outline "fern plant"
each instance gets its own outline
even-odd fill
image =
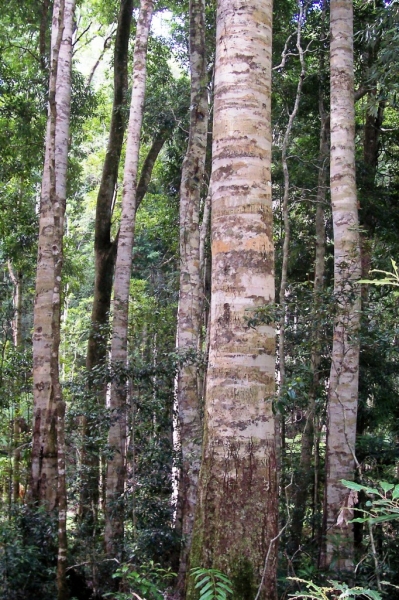
[[[233,594],[232,584],[229,578],[219,570],[202,568],[199,567],[191,569],[191,574],[195,579],[196,583],[194,588],[199,590],[200,600],[227,600],[229,596]]]

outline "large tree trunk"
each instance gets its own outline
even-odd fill
[[[271,185],[270,175],[271,145],[270,109],[271,99],[271,41],[272,1],[258,0],[248,3],[218,0],[216,49],[212,196],[212,286],[210,347],[206,394],[204,447],[194,534],[191,552],[191,566],[213,567],[221,569],[232,579],[235,590],[234,599],[241,600],[256,597],[271,600],[276,598],[276,553],[277,505],[275,427],[272,406],[274,393],[275,343],[274,327],[264,325],[249,328],[247,321],[258,307],[274,301],[274,257],[272,235]],[[196,598],[193,582],[190,581],[187,599]]]
[[[33,355],[34,411],[31,483],[30,494],[32,501],[45,505],[50,511],[57,505],[57,436],[56,431],[57,403],[62,403],[61,390],[59,383],[58,358],[60,334],[60,310],[63,226],[66,200],[66,178],[69,136],[72,50],[72,35],[74,12],[74,0],[61,0],[54,3],[48,125],[47,131],[45,161],[43,175],[39,226],[39,242],[34,316]]]
[[[127,363],[128,308],[136,207],[136,190],[141,128],[143,116],[146,81],[146,68],[147,46],[153,8],[153,0],[141,0],[134,54],[133,83],[128,131],[122,202],[122,212],[115,271],[113,329],[112,336],[111,355],[114,366],[124,369]],[[105,543],[108,556],[121,558],[121,548],[123,544],[124,524],[124,504],[123,500],[125,477],[126,429],[126,376],[121,372],[119,377],[111,386],[110,406],[112,419],[108,436],[108,444],[113,456],[107,461]]]
[[[96,205],[95,236],[94,248],[95,254],[95,277],[94,294],[91,318],[91,328],[88,343],[86,366],[89,373],[106,362],[107,329],[109,317],[116,252],[116,243],[111,238],[112,212],[113,199],[115,193],[126,122],[124,114],[128,84],[128,49],[133,7],[133,0],[121,0],[114,52],[114,94],[109,138]],[[81,518],[85,518],[89,524],[95,525],[99,499],[99,445],[91,440],[96,431],[96,418],[93,423],[85,416],[82,423],[82,435],[83,439],[81,483],[79,512]],[[99,406],[105,406],[106,385],[104,381],[94,390]]]
[[[328,404],[328,423],[326,449],[326,489],[325,504],[326,546],[323,558],[324,567],[333,566],[335,570],[350,571],[353,566],[353,525],[348,523],[352,516],[351,506],[353,499],[348,490],[341,484],[341,479],[351,480],[354,476],[359,357],[358,335],[360,312],[360,294],[357,282],[361,274],[355,168],[354,141],[355,126],[354,111],[353,46],[353,8],[351,0],[331,0],[331,44],[330,48],[331,80],[331,163],[330,178],[334,236],[334,272],[335,318]]]
[[[177,339],[177,348],[179,352],[200,351],[200,335],[203,299],[203,284],[200,255],[200,204],[204,181],[205,162],[207,145],[208,115],[208,100],[205,41],[205,0],[190,0],[190,59],[191,81],[190,128],[187,152],[183,163],[180,193],[180,290],[178,312]],[[182,522],[181,526],[182,542],[179,570],[180,589],[184,590],[187,567],[188,554],[190,549],[194,519],[202,443],[202,429],[198,377],[198,370],[195,364],[182,366],[178,373],[177,394],[182,460],[179,485],[179,506]]]

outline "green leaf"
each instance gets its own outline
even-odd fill
[[[212,581],[208,581],[210,582],[206,583],[204,587],[202,587],[201,592],[201,596],[207,592],[211,589],[213,588],[213,583]]]
[[[227,591],[227,592],[232,594],[233,592],[230,582],[229,583],[225,583],[221,581],[218,581],[216,585],[217,588],[222,588]]]
[[[227,577],[224,573],[218,572],[215,573],[216,579],[224,581],[228,583],[231,582],[228,576]]]
[[[204,594],[200,593],[200,600],[214,600],[214,594],[213,590],[210,590]]]
[[[395,487],[394,484],[390,484],[390,483],[384,481],[380,481],[379,483],[380,487],[385,491],[383,492],[387,492],[391,490]]]
[[[397,484],[393,490],[392,493],[392,499],[395,499],[399,498],[399,484]]]
[[[364,491],[368,493],[376,494],[380,495],[377,489],[362,485],[352,481],[349,481],[342,479],[341,482],[344,486],[350,489],[357,491]]]
[[[210,577],[208,576],[197,582],[195,586],[195,589],[200,588],[202,588],[206,583],[210,581]]]
[[[396,512],[398,513],[387,515],[385,515],[373,518],[370,518],[369,522],[371,523],[371,524],[384,522],[394,520],[399,519],[399,512]]]

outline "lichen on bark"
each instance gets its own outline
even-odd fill
[[[270,162],[271,155],[270,99],[271,77],[271,34],[272,2],[257,0],[249,4],[219,0],[217,16],[217,43],[215,69],[214,131],[211,187],[212,207],[212,289],[209,362],[207,374],[204,447],[202,460],[198,501],[190,566],[212,567],[222,570],[233,582],[235,600],[247,600],[255,595],[261,583],[266,554],[271,549],[259,599],[271,600],[276,598],[276,547],[273,541],[277,532],[277,497],[274,417],[273,412],[275,353],[274,328],[266,325],[248,327],[248,320],[257,308],[274,301],[274,270],[272,234]],[[189,581],[186,599],[193,600],[197,597],[193,582]]]

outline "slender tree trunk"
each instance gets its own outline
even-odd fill
[[[367,230],[360,235],[362,266],[362,277],[367,278],[371,267],[371,245],[370,238],[375,230],[377,221],[376,216],[374,196],[376,192],[375,182],[378,164],[378,155],[380,147],[381,126],[383,122],[386,103],[382,99],[378,104],[377,114],[375,115],[371,112],[370,100],[375,101],[376,90],[374,88],[369,94],[369,99],[364,129],[363,151],[364,171],[360,181],[360,202],[362,206],[360,217],[361,226]],[[365,304],[368,299],[368,285],[362,285],[362,300]]]
[[[124,109],[126,104],[127,85],[127,66],[129,37],[133,7],[133,0],[122,0],[119,15],[114,54],[114,97],[109,139],[97,201],[95,229],[95,285],[91,319],[92,325],[89,337],[86,364],[88,371],[105,365],[110,307],[118,236],[113,241],[111,235],[113,199],[116,192],[117,179],[125,129]],[[91,421],[84,417],[82,423],[83,446],[82,451],[82,468],[79,513],[89,526],[94,526],[99,504],[99,458],[100,448],[91,438],[96,436],[96,417]],[[172,127],[164,127],[156,135],[143,165],[137,188],[136,197],[137,209],[146,194],[156,160],[164,144],[170,135]],[[103,381],[95,390],[98,406],[105,406],[106,385]]]
[[[66,205],[67,188],[66,190],[71,100],[72,41],[75,7],[75,0],[65,0],[64,21],[64,28],[59,55],[59,60],[57,72],[55,154],[55,192],[54,215],[54,240],[53,244],[54,266],[53,325],[52,378],[55,411],[57,443],[57,485],[58,519],[57,596],[57,600],[68,600],[69,596],[66,579],[67,557],[67,501],[65,451],[65,403],[62,396],[62,389],[60,383],[59,360],[59,354],[61,327],[61,308],[64,220]]]
[[[49,113],[41,199],[39,230],[39,241],[34,318],[33,353],[34,411],[31,485],[30,493],[32,501],[44,504],[51,511],[57,504],[57,444],[56,423],[57,403],[62,401],[59,381],[58,360],[60,333],[60,307],[63,227],[66,197],[66,178],[69,136],[72,48],[72,35],[74,12],[74,0],[58,0],[54,3],[49,104]]]
[[[64,217],[66,204],[66,185],[71,97],[72,39],[74,18],[75,0],[57,0],[54,4],[51,67],[49,90],[49,111],[39,224],[39,242],[34,319],[33,354],[34,402],[34,421],[32,455],[31,499],[52,511],[58,503],[58,550],[57,573],[58,600],[66,600],[68,596],[65,574],[67,557],[64,419],[65,407],[62,397],[59,373],[59,354]]]
[[[177,347],[180,352],[199,351],[203,293],[200,252],[200,209],[201,193],[204,187],[204,178],[207,143],[208,119],[208,100],[205,37],[205,0],[190,0],[190,62],[191,82],[190,127],[188,146],[183,164],[180,194],[180,288],[178,312]],[[182,460],[179,484],[179,500],[182,523],[182,543],[179,570],[179,588],[184,592],[188,558],[191,542],[194,519],[202,443],[202,429],[200,405],[198,390],[198,370],[195,364],[183,366],[178,373],[177,392]]]
[[[275,428],[272,406],[274,393],[275,335],[272,326],[248,327],[247,320],[256,308],[274,301],[274,257],[272,237],[271,186],[270,175],[271,145],[270,109],[271,97],[271,42],[272,2],[263,0],[247,3],[218,0],[216,48],[212,196],[212,286],[210,347],[206,395],[204,447],[199,489],[199,496],[191,554],[191,566],[217,567],[232,578],[236,600],[258,597],[269,600],[276,598],[276,551],[277,511]],[[187,599],[196,598],[193,582],[190,580]]]
[[[94,294],[91,318],[91,328],[88,343],[86,362],[87,371],[91,372],[106,362],[107,329],[109,316],[116,251],[116,242],[111,240],[112,210],[113,200],[116,189],[119,165],[126,125],[124,114],[128,84],[128,58],[129,40],[133,8],[133,0],[121,0],[114,52],[114,93],[110,132],[97,200],[96,210],[94,250],[95,254],[95,277]],[[81,463],[82,467],[79,513],[81,518],[85,518],[88,524],[95,525],[99,499],[99,445],[91,440],[96,431],[96,418],[93,423],[85,416],[82,423],[82,432],[83,442]],[[95,390],[99,406],[105,406],[106,385],[104,380]]]
[[[15,273],[10,259],[8,265],[9,274],[14,287],[13,296],[13,305],[14,313],[12,321],[12,333],[14,346],[16,350],[21,350],[22,344],[22,272]],[[19,502],[20,482],[20,465],[21,453],[19,447],[21,442],[20,411],[18,400],[16,400],[15,405],[13,423],[13,444],[12,481],[12,498],[14,503]]]
[[[279,301],[281,312],[279,327],[279,339],[278,343],[279,353],[279,398],[281,401],[285,390],[286,373],[285,346],[286,300],[286,294],[288,282],[288,270],[290,235],[290,225],[289,206],[290,184],[289,171],[287,157],[287,153],[293,126],[299,108],[303,84],[306,72],[304,54],[301,43],[301,34],[304,15],[304,11],[302,0],[299,0],[298,5],[299,12],[298,17],[296,39],[296,46],[300,61],[301,70],[298,81],[295,100],[292,111],[289,115],[287,127],[284,135],[282,147],[282,161],[284,181],[283,209],[284,237],[282,255],[282,263],[281,278],[279,294]],[[281,451],[283,451],[285,446],[285,441],[281,439],[285,428],[284,417],[284,413],[279,413],[276,419],[276,435],[278,446],[281,446]],[[283,465],[282,455],[279,462]]]
[[[151,180],[153,169],[156,161],[166,141],[170,138],[173,128],[169,126],[165,126],[160,129],[153,139],[152,144],[144,161],[137,186],[136,195],[136,211],[137,211],[146,193]]]
[[[13,296],[13,307],[14,313],[12,323],[12,329],[14,348],[21,348],[22,340],[22,287],[23,275],[21,271],[15,273],[10,260],[9,259],[8,266],[9,274],[14,287]]]
[[[333,566],[335,570],[350,571],[353,566],[353,525],[348,523],[352,516],[351,505],[354,501],[348,490],[341,484],[341,479],[354,479],[356,423],[358,393],[359,346],[358,337],[360,310],[360,291],[356,282],[361,274],[355,168],[354,141],[355,126],[354,111],[353,36],[353,8],[351,0],[331,0],[330,10],[331,32],[330,61],[331,67],[331,163],[330,176],[334,237],[334,274],[335,316],[327,417],[325,519],[326,527],[326,549],[322,558],[324,567]],[[340,542],[337,548],[337,536]]]
[[[47,67],[47,63],[48,57],[47,58],[46,37],[50,4],[50,0],[42,0],[41,19],[40,23],[39,38],[40,66],[41,65],[41,70],[46,71]]]
[[[114,366],[124,369],[127,363],[128,307],[136,207],[136,189],[141,127],[143,116],[146,80],[146,66],[147,46],[153,8],[153,0],[141,0],[134,54],[133,83],[128,132],[122,202],[122,212],[115,271],[113,327],[111,353]],[[108,556],[121,557],[121,546],[123,542],[124,527],[123,522],[124,517],[123,500],[125,477],[126,407],[126,377],[122,373],[118,381],[114,381],[111,387],[110,407],[112,420],[108,436],[108,445],[113,453],[107,464],[105,542]]]
[[[41,192],[36,290],[34,313],[33,358],[34,406],[31,485],[30,496],[35,503],[47,503],[49,510],[56,506],[56,477],[57,473],[55,427],[53,411],[54,407],[51,370],[53,341],[53,294],[55,279],[55,268],[52,247],[54,240],[54,200],[51,180],[54,176],[56,115],[55,111],[56,87],[58,60],[61,41],[65,0],[54,0],[51,45],[51,57],[49,91],[49,113],[48,117],[44,166]]]
[[[57,403],[57,434],[58,454],[57,458],[58,462],[58,540],[57,577],[57,592],[58,590],[57,600],[69,600],[69,593],[66,579],[67,559],[67,499],[66,476],[65,445],[65,404],[62,400]]]
[[[316,232],[315,267],[313,300],[311,368],[312,374],[312,381],[308,397],[308,406],[306,414],[306,421],[301,442],[301,450],[299,470],[293,480],[294,496],[294,505],[291,530],[291,551],[294,552],[298,549],[301,542],[307,500],[311,486],[312,476],[312,467],[313,447],[315,430],[314,425],[317,392],[319,387],[320,376],[319,371],[321,355],[321,327],[320,320],[321,294],[324,288],[325,256],[325,214],[324,206],[326,199],[326,181],[327,173],[326,162],[329,150],[327,126],[327,117],[323,107],[322,98],[320,98],[320,116],[321,120],[319,158],[319,171],[318,178],[316,216],[315,222]]]

